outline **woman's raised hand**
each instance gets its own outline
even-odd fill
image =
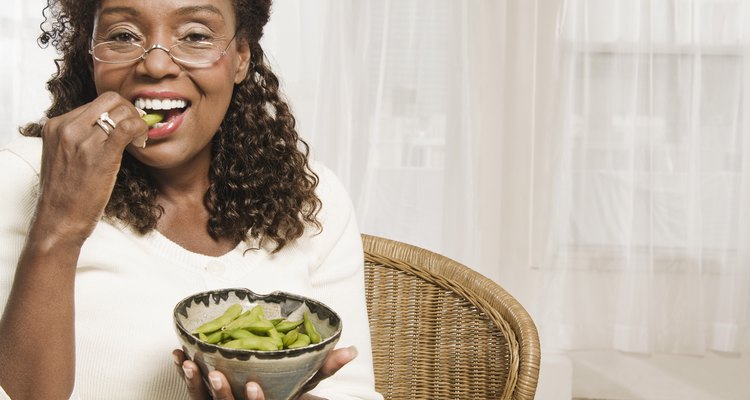
[[[132,103],[115,92],[105,92],[91,102],[60,116],[49,119],[43,127],[43,151],[39,199],[36,222],[44,225],[42,231],[52,235],[57,239],[71,240],[81,243],[90,235],[103,213],[115,183],[125,147],[135,139],[147,135],[147,126]]]

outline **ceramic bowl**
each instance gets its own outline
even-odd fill
[[[288,400],[315,374],[328,354],[333,349],[341,334],[342,324],[339,316],[327,306],[315,300],[286,292],[274,292],[267,295],[259,295],[248,289],[232,288],[198,293],[181,300],[175,307],[173,315],[175,328],[185,355],[197,363],[205,380],[209,372],[215,370],[222,372],[230,383],[235,399],[245,399],[244,388],[246,382],[251,381],[257,382],[262,388],[267,400]],[[311,318],[322,338],[320,342],[303,348],[271,351],[232,349],[203,342],[191,333],[199,326],[222,315],[229,306],[238,303],[242,304],[244,309],[249,309],[260,303],[268,319],[279,318],[299,319],[304,311],[309,310]]]

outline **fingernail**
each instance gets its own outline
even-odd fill
[[[358,349],[355,347],[357,346],[350,346],[349,348],[350,358],[351,360],[355,359],[358,355]]]
[[[183,369],[186,379],[192,379],[193,377],[193,370],[183,365]]]
[[[177,354],[173,354],[173,358],[175,365],[180,365],[181,361]]]
[[[259,393],[258,387],[253,383],[248,383],[246,386],[246,394],[247,400],[254,400],[258,399]]]
[[[218,391],[221,390],[222,385],[221,378],[217,376],[213,375],[209,376],[210,383],[214,391]]]

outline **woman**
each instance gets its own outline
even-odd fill
[[[65,399],[75,394],[85,399],[232,399],[225,377],[212,371],[205,386],[196,365],[173,347],[178,343],[171,324],[171,310],[180,299],[199,291],[223,287],[248,287],[260,293],[283,290],[314,297],[336,309],[346,324],[339,345],[299,398],[381,398],[374,390],[363,281],[361,244],[351,204],[342,187],[325,167],[307,160],[307,147],[294,130],[294,119],[278,92],[278,81],[266,64],[259,40],[270,13],[270,0],[48,0],[53,23],[40,40],[55,45],[62,55],[57,74],[47,83],[54,99],[46,123],[26,126],[23,137],[0,151],[1,186],[5,189],[0,204],[0,302],[4,310],[0,326],[0,384],[13,399]],[[247,399],[264,399],[261,387],[251,382],[247,386]],[[164,120],[149,128],[141,117],[145,111]]]

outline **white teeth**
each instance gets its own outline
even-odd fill
[[[135,107],[140,109],[161,110],[181,109],[187,107],[187,101],[180,99],[155,99],[137,98],[134,102]]]

